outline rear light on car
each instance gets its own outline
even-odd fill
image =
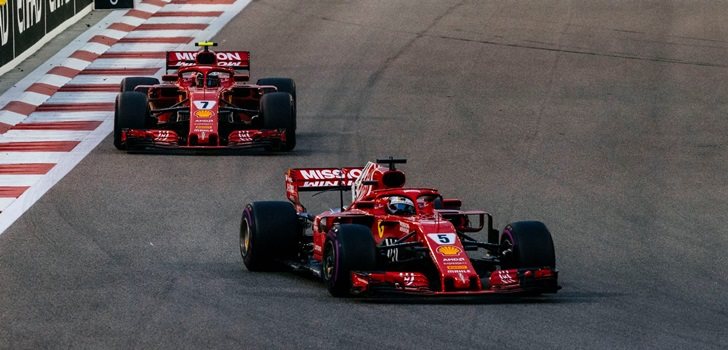
[[[546,268],[547,269],[542,269],[536,270],[535,275],[536,278],[547,278],[554,277],[554,273],[552,269]]]

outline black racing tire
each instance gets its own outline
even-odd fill
[[[298,252],[300,230],[296,211],[291,203],[280,201],[260,201],[248,204],[243,210],[240,228],[240,252],[245,267],[250,271],[272,271],[281,265],[276,264],[282,260],[295,258]]]
[[[121,137],[121,133],[122,129],[144,129],[149,118],[149,109],[147,97],[144,93],[139,92],[127,91],[119,94],[116,99],[115,104],[114,127],[114,144],[117,149],[126,149],[125,145],[122,144]]]
[[[548,229],[542,222],[536,221],[522,221],[509,224],[505,227],[500,236],[501,268],[535,268],[546,267],[555,268],[555,252],[552,237]]]
[[[120,92],[135,91],[135,88],[140,85],[156,85],[160,83],[157,78],[149,77],[128,77],[121,80],[120,86]],[[143,92],[146,93],[148,89]]]
[[[297,127],[297,98],[295,81],[289,78],[273,77],[267,78],[262,78],[257,81],[257,85],[272,85],[276,87],[278,92],[286,92],[292,95],[293,101],[293,115],[294,129],[298,128]],[[293,142],[295,147],[295,133]]]
[[[260,114],[263,119],[263,127],[266,129],[284,129],[286,133],[286,142],[280,146],[280,150],[285,151],[289,151],[295,148],[296,142],[295,117],[292,96],[286,92],[273,92],[264,94],[261,98],[260,103]]]
[[[331,295],[335,297],[344,297],[349,295],[351,290],[351,271],[371,271],[376,269],[376,248],[370,229],[366,226],[355,224],[342,224],[331,230],[327,235],[324,248],[322,266],[322,275]]]

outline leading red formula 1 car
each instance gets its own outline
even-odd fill
[[[163,83],[152,77],[132,77],[123,79],[116,102],[114,125],[114,144],[117,148],[130,151],[179,150],[195,151],[212,150],[237,150],[256,147],[262,147],[270,150],[291,151],[296,145],[296,90],[294,80],[287,78],[275,78],[259,79],[256,84],[249,83],[250,56],[248,51],[211,51],[212,42],[203,42],[196,45],[203,48],[199,51],[177,51],[167,52],[166,67],[168,73],[162,76]]]
[[[559,289],[552,237],[544,224],[536,221],[524,221],[508,224],[501,233],[493,228],[491,215],[483,211],[463,211],[459,199],[445,199],[435,188],[405,188],[405,175],[394,166],[405,161],[391,158],[368,163],[364,168],[329,168],[289,169],[286,175],[286,192],[290,202],[280,201],[252,202],[243,211],[240,229],[240,249],[244,264],[251,271],[269,270],[284,266],[309,271],[324,280],[332,296],[362,295],[369,296],[403,294],[430,296],[536,295],[543,293],[555,293]],[[323,191],[342,190],[341,210],[330,210],[314,216],[307,213],[299,198],[300,191]],[[487,242],[478,241],[468,234],[487,229]],[[343,190],[352,189],[352,201],[348,207],[343,207]]]

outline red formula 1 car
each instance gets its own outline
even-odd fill
[[[132,151],[175,150],[236,150],[257,147],[262,147],[270,150],[291,151],[296,145],[296,92],[294,80],[286,78],[270,78],[257,80],[257,84],[249,83],[249,51],[211,51],[209,47],[217,45],[208,41],[196,44],[202,47],[201,51],[177,51],[167,52],[166,67],[168,73],[162,76],[163,83],[152,77],[133,77],[122,79],[121,91],[116,100],[114,127],[114,144],[117,148]]]
[[[289,169],[286,175],[286,189],[289,202],[267,201],[248,204],[243,211],[240,232],[240,249],[244,264],[251,271],[269,270],[286,265],[295,269],[310,271],[323,279],[333,296],[410,294],[432,296],[531,295],[554,293],[559,289],[552,237],[544,224],[536,221],[524,221],[508,224],[501,233],[493,228],[491,215],[482,211],[462,211],[459,199],[445,199],[433,188],[405,188],[405,175],[394,166],[405,161],[391,158],[367,164],[364,168],[327,168]],[[341,190],[341,210],[330,210],[316,216],[309,215],[299,199],[300,191],[324,191]],[[352,189],[353,199],[348,207],[343,207],[343,190]],[[468,235],[486,228],[487,242],[479,241]]]

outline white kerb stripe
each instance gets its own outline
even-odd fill
[[[107,51],[110,47],[111,46],[95,42],[89,42],[89,43],[85,45],[80,49],[82,50],[92,52],[97,54],[101,54]]]
[[[213,17],[152,17],[145,23],[150,24],[177,23],[191,23],[198,24],[202,23],[204,24],[208,24],[212,22],[217,18]]]
[[[116,92],[58,92],[48,99],[47,103],[56,104],[74,103],[79,105],[79,110],[83,110],[83,103],[93,103],[114,102],[116,97],[119,94]]]
[[[28,91],[22,94],[19,100],[24,102],[27,103],[37,106],[48,100],[49,96],[49,95],[42,94]]]
[[[231,8],[233,6],[222,4],[224,5],[202,4],[171,4],[165,6],[159,13],[167,12],[190,11],[196,12],[219,11],[225,11]]]
[[[71,81],[71,78],[54,74],[46,74],[37,82],[59,87],[60,87]]]
[[[154,13],[160,10],[163,7],[159,7],[159,6],[146,3],[135,3],[135,9],[146,12],[150,13]],[[170,5],[164,5],[166,6],[164,7],[168,6]]]
[[[123,59],[97,59],[88,67],[93,69],[116,68],[157,68],[165,66],[165,59],[132,58],[125,58]]]
[[[116,23],[121,23],[129,25],[136,27],[144,23],[146,21],[143,19],[138,17],[130,16],[124,16],[120,18],[120,20]]]
[[[96,84],[119,84],[124,77],[119,75],[107,75],[109,76],[101,75],[91,75],[81,74],[76,76],[71,80],[69,84],[77,85]]]
[[[57,163],[63,160],[69,153],[64,152],[0,152],[0,164],[46,163]]]
[[[171,51],[176,49],[180,45],[176,44],[168,44],[146,43],[117,43],[111,47],[111,49],[107,52],[158,52]]]
[[[142,31],[133,31],[128,34],[125,38],[158,38],[181,37],[193,37],[199,30],[146,30]]]
[[[69,58],[65,60],[64,60],[62,64],[61,65],[65,67],[70,68],[81,71],[82,70],[86,68],[90,63],[89,61],[82,60],[74,58]]]
[[[113,116],[113,112],[99,111],[64,111],[62,112],[35,112],[25,119],[25,123],[43,123],[48,122],[71,121],[102,121]]]
[[[85,136],[89,134],[89,131],[45,130],[14,130],[12,129],[0,136],[0,144],[9,142],[40,141],[81,141]]]
[[[12,125],[14,125],[20,122],[26,118],[28,117],[25,115],[10,111],[4,110],[0,110],[0,122]]]
[[[112,38],[117,39],[117,40],[123,38],[127,33],[128,32],[111,29],[107,29],[98,34]]]
[[[0,186],[31,186],[38,182],[43,175],[0,175]]]

